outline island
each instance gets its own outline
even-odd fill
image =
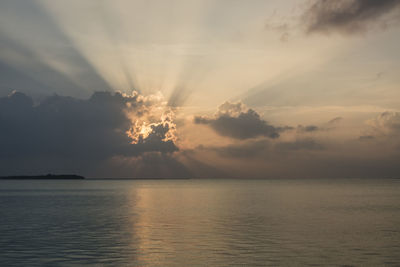
[[[48,174],[46,175],[32,175],[12,176],[0,176],[0,179],[10,179],[15,180],[34,179],[49,179],[56,180],[73,179],[71,180],[85,179],[85,177],[78,175],[73,175],[75,174],[70,175],[64,174],[58,175],[52,174]]]

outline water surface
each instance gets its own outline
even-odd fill
[[[121,180],[45,181],[0,181],[0,266],[72,265],[153,266],[274,266],[278,265],[301,266],[339,265],[370,266],[386,265],[400,266],[400,180],[336,180]]]

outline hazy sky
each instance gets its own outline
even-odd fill
[[[55,173],[77,173],[92,177],[233,177],[237,178],[312,177],[400,177],[400,0],[296,0],[290,1],[266,0],[142,0],[69,0],[2,0],[0,4],[0,175]]]

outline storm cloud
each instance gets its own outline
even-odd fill
[[[282,128],[272,126],[267,121],[263,120],[257,112],[252,109],[250,109],[240,102],[236,103],[225,102],[218,108],[218,112],[213,117],[201,116],[196,116],[194,120],[195,124],[204,124],[209,126],[220,135],[237,139],[246,139],[264,136],[271,138],[279,138],[279,132],[282,131]]]
[[[118,93],[96,92],[88,99],[80,99],[54,95],[37,104],[28,96],[22,93],[15,92],[8,96],[0,98],[0,162],[7,162],[9,167],[11,161],[20,162],[26,161],[40,165],[51,170],[53,166],[57,166],[70,163],[76,169],[82,161],[88,166],[92,166],[114,157],[136,157],[149,152],[168,154],[178,150],[173,138],[175,126],[169,117],[151,121],[138,128],[133,127],[134,123],[140,121],[150,113],[155,117],[151,107],[155,105],[154,100],[142,96],[136,93],[128,96]],[[19,170],[9,170],[13,173],[18,173]],[[24,169],[25,173],[30,173],[29,169]],[[30,168],[26,163],[23,168]]]
[[[336,1],[324,0],[318,0],[313,2],[303,15],[303,19],[306,26],[306,33],[323,32],[323,33],[338,32],[349,34],[363,32],[374,26],[377,23],[382,23],[384,26],[386,22],[384,18],[394,12],[399,12],[400,2],[399,0],[340,0]]]

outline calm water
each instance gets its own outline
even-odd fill
[[[363,266],[400,265],[400,180],[246,180],[132,180],[128,181],[94,180],[79,181],[0,181],[0,266],[71,265],[81,265],[85,264],[123,266],[249,266],[346,265]]]

